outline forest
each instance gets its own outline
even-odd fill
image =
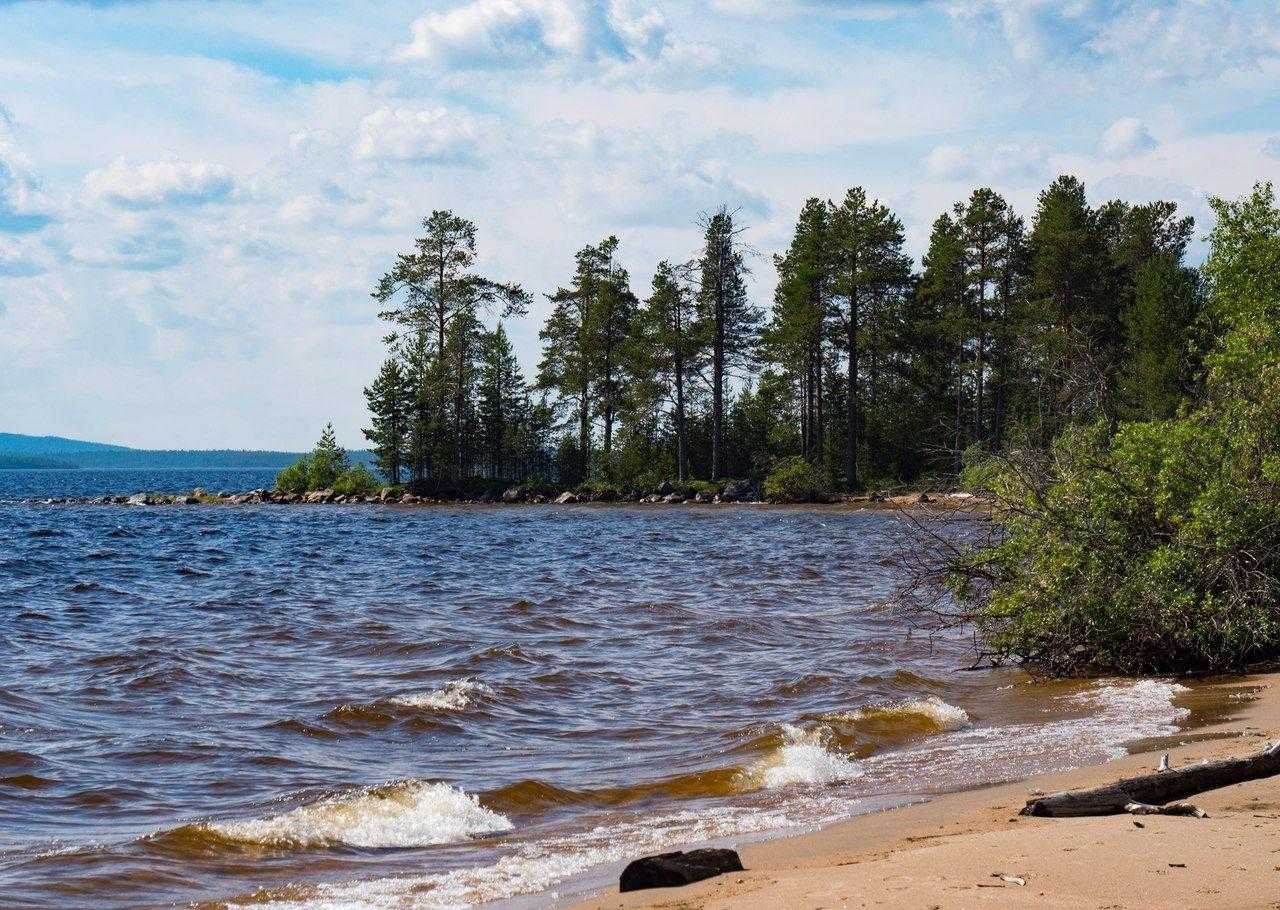
[[[850,491],[952,479],[984,454],[1025,447],[1044,449],[1068,427],[1171,418],[1198,381],[1208,337],[1201,275],[1185,261],[1195,225],[1170,202],[1090,204],[1082,181],[1065,175],[1043,190],[1028,220],[993,189],[982,187],[937,217],[920,264],[906,252],[902,219],[858,186],[837,201],[811,197],[800,208],[790,245],[772,256],[779,283],[767,308],[753,302],[753,273],[763,254],[746,247],[740,214],[726,206],[698,218],[704,241],[687,261],[657,263],[650,286],[639,289],[619,262],[619,239],[612,235],[579,250],[549,300],[536,375],[523,375],[504,326],[527,315],[534,296],[521,285],[477,273],[477,225],[449,211],[433,211],[409,250],[398,254],[372,294],[390,328],[385,361],[365,392],[372,418],[366,434],[379,471],[390,483],[457,493],[511,484],[651,490],[663,482],[746,480],[758,484],[774,471],[797,476],[815,488]]]

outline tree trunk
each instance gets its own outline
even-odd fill
[[[681,483],[686,479],[685,456],[685,409],[683,379],[684,367],[682,355],[677,354],[675,361],[676,421],[677,463],[677,478]]]
[[[1201,792],[1280,774],[1280,741],[1270,745],[1254,756],[1202,763],[1128,779],[1106,786],[1085,790],[1058,793],[1029,800],[1021,813],[1028,816],[1069,817],[1123,814],[1130,803],[1161,804],[1185,798]]]
[[[847,329],[848,343],[847,384],[847,455],[846,484],[849,490],[856,490],[859,485],[857,464],[860,439],[860,392],[858,387],[859,371],[859,351],[858,324],[860,316],[857,286],[851,286],[849,296],[849,309]]]
[[[713,350],[713,419],[712,436],[711,481],[718,481],[720,477],[722,451],[724,355],[724,329],[722,303],[717,300],[715,335]]]

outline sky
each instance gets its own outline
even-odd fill
[[[58,2],[0,2],[0,431],[62,435],[148,447],[307,448],[330,419],[344,444],[359,448],[367,419],[362,392],[384,355],[371,289],[433,209],[450,208],[478,224],[481,272],[521,284],[538,296],[529,318],[507,324],[525,368],[535,368],[546,293],[569,278],[574,250],[615,232],[635,290],[643,296],[657,261],[696,253],[698,214],[723,204],[738,209],[753,256],[753,295],[767,306],[775,283],[769,255],[783,249],[806,197],[838,198],[858,184],[898,212],[918,257],[935,216],[978,186],[991,185],[1030,217],[1039,191],[1060,173],[1080,176],[1094,200],[1171,198],[1196,219],[1200,238],[1212,227],[1208,197],[1242,195],[1258,180],[1280,180],[1280,2],[1205,0],[486,0]]]

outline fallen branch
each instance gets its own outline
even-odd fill
[[[1208,762],[1127,779],[1105,786],[1086,790],[1062,792],[1030,799],[1020,814],[1029,816],[1072,817],[1120,814],[1127,812],[1130,804],[1161,805],[1206,791],[1280,774],[1280,742],[1275,742],[1255,756]]]

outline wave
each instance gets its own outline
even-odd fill
[[[462,711],[471,706],[476,700],[494,696],[494,690],[478,680],[469,678],[450,682],[439,688],[425,693],[413,693],[389,698],[387,703],[400,707],[426,709],[440,711]]]
[[[154,836],[151,841],[189,851],[226,845],[254,846],[278,849],[309,849],[343,847],[374,849],[410,848],[458,842],[477,836],[510,830],[513,824],[507,817],[482,806],[477,798],[445,783],[408,780],[330,796],[277,815],[240,821],[195,823]]]
[[[427,875],[327,883],[308,888],[304,894],[294,887],[231,901],[226,906],[276,910],[334,910],[356,906],[365,910],[421,910],[465,907],[545,891],[560,882],[596,868],[680,845],[782,829],[802,823],[777,810],[760,811],[737,808],[722,808],[702,811],[685,811],[660,815],[639,821],[599,826],[586,831],[548,837],[522,844],[492,864]],[[820,822],[835,821],[835,815]]]
[[[847,712],[839,712],[823,715],[824,719],[850,724],[870,732],[892,734],[923,732],[949,732],[965,728],[972,722],[968,712],[933,695],[886,705],[870,706]]]
[[[762,787],[768,789],[778,789],[800,785],[814,786],[834,784],[849,781],[862,775],[862,770],[856,761],[833,750],[831,729],[823,725],[808,731],[785,723],[782,727],[784,742],[769,755],[746,772],[748,787]]]

